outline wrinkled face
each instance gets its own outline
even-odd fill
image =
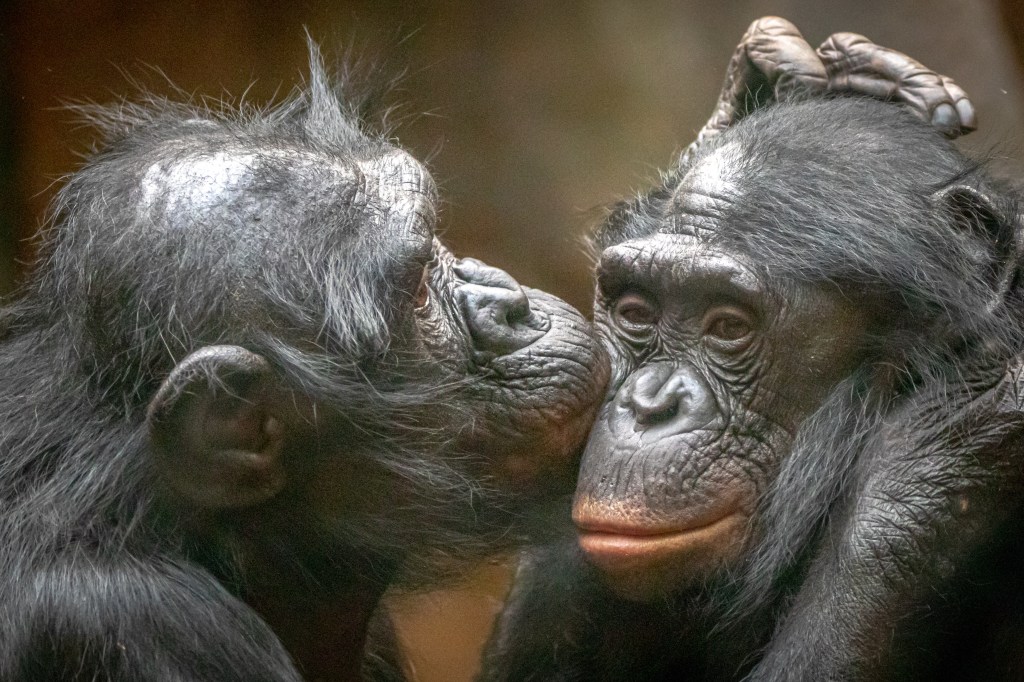
[[[402,289],[412,294],[411,314],[420,348],[438,367],[463,384],[454,398],[472,415],[465,423],[445,425],[457,433],[454,451],[484,456],[486,469],[482,473],[499,486],[518,490],[541,489],[570,490],[578,457],[607,380],[607,360],[588,323],[575,309],[556,297],[538,290],[522,287],[510,274],[472,258],[457,259],[435,236],[435,192],[431,178],[423,166],[405,152],[393,150],[382,158],[362,165],[377,177],[376,212],[387,215],[388,228],[403,245],[407,260],[402,272],[412,272],[417,281]]]
[[[476,419],[462,426],[457,449],[485,453],[491,466],[490,474],[500,486],[568,491],[575,477],[576,462],[607,379],[607,363],[589,325],[575,309],[556,297],[535,289],[521,287],[508,273],[471,258],[456,259],[442,244],[435,242],[430,263],[426,266],[416,298],[415,321],[430,352],[440,362],[470,376],[462,395]]]
[[[355,453],[379,450],[382,441],[362,442],[359,423],[338,438],[343,454],[326,448],[306,476],[311,503],[326,517],[365,527],[380,527],[398,543],[395,527],[420,537],[429,526],[433,530],[461,528],[471,536],[473,523],[488,533],[508,533],[506,515],[516,516],[535,500],[548,500],[572,491],[579,457],[607,380],[607,359],[588,322],[575,309],[550,294],[523,287],[508,273],[471,258],[458,259],[435,237],[437,192],[426,169],[406,152],[388,147],[357,164],[358,193],[340,190],[338,196],[359,211],[346,211],[361,236],[371,239],[392,282],[389,329],[396,363],[390,374],[410,377],[409,381],[445,385],[441,399],[426,391],[422,406],[412,406],[399,415],[415,429],[399,433],[414,460],[396,476],[395,455],[384,465],[375,457],[351,456]],[[434,440],[418,445],[415,428]],[[343,300],[352,295],[350,287],[334,292]],[[444,442],[436,452],[438,428]]]
[[[865,320],[833,291],[789,284],[781,290],[740,255],[725,252],[695,230],[678,234],[659,234],[611,245],[601,254],[594,322],[612,357],[612,381],[584,454],[573,510],[582,549],[615,591],[628,598],[651,599],[685,588],[736,562],[746,550],[757,527],[752,522],[759,498],[772,482],[801,422],[857,361]]]
[[[229,327],[261,327],[314,354],[331,388],[315,395],[289,387],[282,414],[298,413],[285,429],[283,452],[290,486],[326,525],[350,527],[367,542],[412,542],[372,528],[400,529],[414,536],[451,524],[470,529],[486,507],[500,518],[529,497],[571,492],[578,459],[607,381],[607,358],[588,324],[578,312],[554,296],[520,286],[508,273],[472,259],[457,259],[435,238],[437,195],[430,173],[408,153],[382,142],[365,144],[346,157],[297,146],[241,144],[219,138],[216,145],[201,140],[183,139],[180,152],[150,163],[139,176],[137,211],[147,239],[164,238],[175,243],[175,280],[229,293],[218,321]],[[479,522],[498,534],[508,530],[493,518]],[[480,492],[495,492],[495,500],[479,500]],[[245,338],[234,331],[229,342]]]

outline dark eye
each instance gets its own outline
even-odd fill
[[[644,296],[634,293],[627,293],[618,298],[614,304],[612,314],[616,321],[620,324],[630,328],[648,327],[656,323],[658,319],[658,314],[653,304]]]
[[[431,264],[428,263],[423,269],[422,273],[414,298],[414,304],[415,308],[423,308],[429,302],[430,292],[430,282]]]
[[[747,314],[735,308],[717,308],[708,312],[705,316],[703,324],[703,332],[705,336],[715,340],[732,344],[748,337],[753,330],[753,322]]]

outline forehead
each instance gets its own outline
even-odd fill
[[[434,227],[436,190],[432,178],[423,166],[403,150],[389,147],[364,159],[344,159],[314,150],[298,148],[236,145],[211,150],[187,148],[166,155],[144,169],[138,183],[138,212],[151,224],[186,230],[211,221],[219,224],[262,223],[263,228],[301,224],[348,224],[389,234],[394,238],[418,242],[431,239]]]
[[[734,143],[728,143],[716,148],[714,152],[701,159],[686,172],[673,192],[666,208],[668,212],[661,231],[694,234],[714,232],[723,219],[729,208],[739,200],[741,191],[740,172],[742,158],[739,146]]]
[[[613,246],[628,240],[661,234],[679,234],[700,236],[710,239],[723,223],[732,207],[738,205],[742,198],[743,186],[740,175],[746,170],[740,146],[732,142],[725,142],[684,171],[677,171],[667,177],[663,185],[646,195],[618,205],[595,235],[594,243],[602,247]]]
[[[695,285],[707,290],[728,289],[745,296],[755,297],[765,294],[766,288],[754,265],[737,253],[726,253],[696,234],[683,234],[666,232],[624,242],[606,248],[601,255],[599,267],[599,278],[605,290],[617,290],[634,286],[654,291],[676,291],[692,289]]]

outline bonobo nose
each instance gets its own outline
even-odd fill
[[[691,366],[677,367],[667,363],[657,363],[640,368],[629,377],[620,389],[614,400],[614,419],[620,423],[631,423],[635,431],[639,431],[659,427],[680,433],[696,430],[706,426],[719,415],[717,403],[706,381]]]
[[[532,310],[528,297],[516,280],[506,272],[470,257],[459,261],[454,267],[454,272],[463,281],[457,285],[456,292],[475,348],[502,355],[514,352],[529,345],[543,336],[548,326],[546,318]]]

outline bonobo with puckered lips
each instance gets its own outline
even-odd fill
[[[438,201],[431,175],[411,155],[358,123],[352,101],[335,95],[314,51],[309,87],[275,109],[214,110],[159,101],[100,114],[108,142],[62,188],[39,268],[18,302],[0,312],[0,577],[0,678],[7,680],[82,679],[142,680],[191,679],[240,680],[359,679],[368,619],[385,587],[397,580],[424,581],[520,542],[524,507],[570,492],[580,451],[607,379],[606,359],[583,316],[554,296],[521,287],[509,274],[472,259],[457,259],[434,237]]]

